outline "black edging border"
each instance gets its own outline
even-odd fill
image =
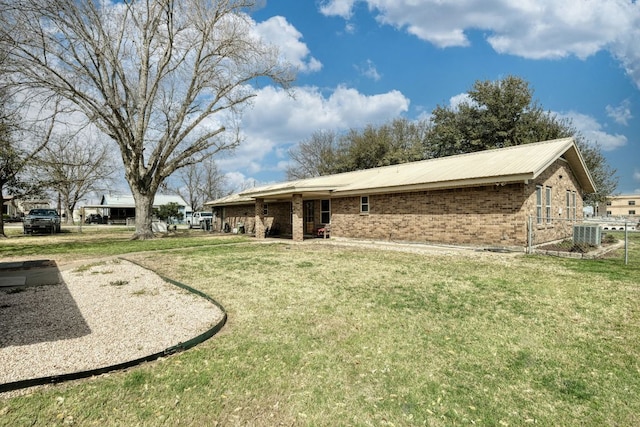
[[[115,371],[123,370],[132,367],[180,352],[191,348],[209,339],[218,333],[225,326],[227,319],[227,314],[223,306],[209,296],[189,286],[158,274],[158,276],[164,281],[194,294],[205,299],[210,302],[221,310],[223,314],[223,318],[211,328],[203,333],[191,339],[168,348],[162,351],[126,362],[94,369],[65,374],[48,376],[0,384],[0,393],[22,389],[41,385],[52,384],[92,377]],[[127,261],[153,272],[153,271],[136,262],[122,258],[119,258]]]

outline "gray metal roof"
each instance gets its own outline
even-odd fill
[[[554,140],[427,160],[292,181],[252,188],[232,196],[205,203],[212,206],[231,204],[249,203],[256,198],[286,198],[295,193],[307,196],[338,196],[424,190],[431,189],[441,189],[520,182],[535,179],[554,162],[562,157],[566,159],[585,192],[590,193],[595,192],[595,186],[572,137]]]
[[[106,194],[102,196],[100,205],[106,207],[135,207],[135,203],[133,195],[116,195]],[[180,206],[185,207],[188,205],[181,196],[175,195],[166,195],[159,194],[155,195],[153,205],[160,206],[170,203],[176,203]]]

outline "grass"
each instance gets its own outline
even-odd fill
[[[60,234],[52,235],[13,235],[9,233],[10,238],[1,240],[0,253],[0,258],[17,257],[42,257],[55,256],[64,259],[92,258],[106,256],[110,256],[142,251],[153,251],[205,246],[234,243],[246,241],[244,236],[229,235],[222,238],[208,234],[186,231],[182,231],[178,234],[147,241],[131,240],[132,231],[125,228],[104,229],[97,231],[79,233],[73,228],[73,233],[71,228]]]
[[[174,250],[160,249],[126,256],[212,296],[226,308],[230,320],[218,336],[186,352],[124,372],[32,391],[29,395],[0,401],[0,424],[7,425],[252,425],[256,426],[415,425],[637,425],[640,421],[640,341],[640,234],[633,234],[629,265],[624,265],[622,252],[601,260],[578,260],[540,256],[484,255],[428,255],[317,245],[212,245]]]

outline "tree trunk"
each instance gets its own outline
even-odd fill
[[[73,214],[75,207],[75,203],[71,203],[71,198],[67,195],[66,194],[63,198],[63,202],[65,210],[66,215],[66,219],[65,222],[67,225],[71,225],[75,224]]]
[[[2,208],[4,204],[4,198],[2,192],[2,185],[0,185],[0,238],[6,238],[6,235],[4,229],[4,219],[2,211],[3,210]]]
[[[132,188],[133,195],[135,203],[135,231],[132,237],[132,240],[140,240],[153,239],[154,235],[152,229],[152,207],[154,198],[153,194],[145,193],[141,193],[138,189]]]

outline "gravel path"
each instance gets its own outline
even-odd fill
[[[128,261],[115,259],[61,269],[61,284],[18,288],[0,288],[0,383],[70,373],[122,363],[150,355],[186,341],[206,331],[222,320],[224,313],[211,302],[168,283],[152,272]]]

